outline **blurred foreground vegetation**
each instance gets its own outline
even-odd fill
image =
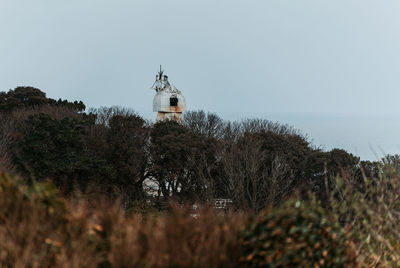
[[[400,267],[400,235],[398,226],[400,221],[400,156],[387,156],[376,162],[363,161],[342,149],[323,151],[309,142],[308,138],[292,127],[264,120],[224,121],[215,114],[198,111],[186,113],[183,126],[174,122],[150,123],[128,109],[117,107],[90,109],[86,111],[83,102],[50,99],[40,90],[28,86],[0,93],[0,186],[0,266],[7,267],[355,267]],[[223,198],[232,201],[226,209],[214,209],[214,201]]]

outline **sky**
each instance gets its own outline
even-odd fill
[[[338,147],[348,150],[364,159],[375,160],[387,153],[400,153],[400,106],[400,1],[394,0],[379,1],[363,0],[233,0],[68,0],[0,0],[0,92],[20,86],[34,86],[46,92],[49,97],[83,101],[89,107],[118,105],[132,108],[146,118],[155,118],[152,108],[153,92],[151,88],[160,63],[174,85],[182,91],[186,99],[188,109],[214,112],[226,119],[261,118],[292,125],[310,137],[314,145],[327,150]]]

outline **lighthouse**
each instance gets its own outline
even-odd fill
[[[180,91],[176,87],[169,83],[168,78],[164,73],[160,65],[160,70],[156,76],[156,79],[154,83],[152,88],[156,91],[153,101],[153,111],[157,113],[156,122],[167,120],[171,120],[175,121],[179,123],[183,123],[183,113],[186,109],[186,105],[184,97]]]

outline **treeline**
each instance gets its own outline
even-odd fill
[[[171,121],[154,124],[145,120],[131,110],[118,107],[91,109],[87,110],[83,102],[48,99],[45,93],[33,87],[21,87],[0,94],[0,169],[17,173],[28,182],[49,179],[66,195],[78,190],[86,193],[99,192],[113,198],[121,198],[128,209],[138,202],[152,199],[156,205],[171,200],[182,203],[200,202],[211,202],[217,198],[231,199],[235,208],[258,211],[270,205],[277,205],[295,193],[305,197],[311,192],[321,200],[326,200],[333,187],[333,179],[339,174],[361,181],[366,177],[378,177],[382,165],[388,162],[399,163],[398,156],[389,156],[380,162],[363,161],[342,149],[324,151],[312,145],[308,138],[292,127],[264,120],[252,119],[236,122],[224,121],[215,114],[202,111],[192,111],[185,114],[185,123],[181,125]]]

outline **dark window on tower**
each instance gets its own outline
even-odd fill
[[[178,98],[174,97],[171,97],[170,100],[170,106],[178,106]]]

